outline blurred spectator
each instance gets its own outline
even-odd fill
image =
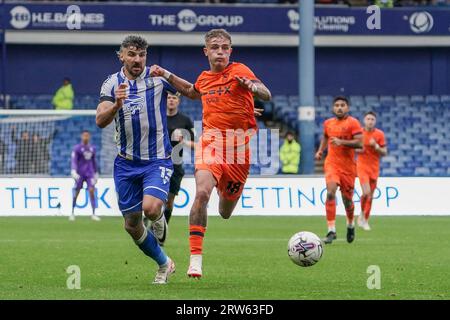
[[[284,142],[280,149],[281,171],[284,174],[297,174],[299,170],[300,157],[301,147],[299,143],[295,139],[294,133],[291,131],[287,131]]]
[[[32,145],[32,168],[31,173],[42,174],[49,174],[49,167],[50,155],[48,147],[51,142],[56,134],[56,129],[53,133],[46,138],[41,137],[36,133],[33,134]]]
[[[381,8],[393,8],[394,6],[394,0],[376,0],[375,3],[375,5],[379,6]]]
[[[5,167],[6,160],[6,156],[7,146],[6,145],[0,137],[0,174],[2,174],[6,171],[4,169]]]
[[[29,131],[24,131],[21,133],[21,137],[19,140],[16,136],[16,128],[15,125],[12,129],[12,140],[16,145],[15,158],[16,164],[15,169],[15,173],[21,174],[30,173],[31,171],[32,159],[31,155],[32,149],[32,142],[29,135]]]
[[[318,4],[342,4],[350,6],[352,5],[350,0],[316,0],[315,3]]]
[[[53,98],[52,103],[54,106],[56,110],[70,110],[73,108],[74,92],[69,78],[65,77],[63,81],[63,85],[58,89]]]

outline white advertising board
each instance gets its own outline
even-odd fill
[[[247,182],[242,196],[233,215],[324,215],[326,194],[324,177],[280,177],[250,177]],[[450,188],[450,178],[422,178],[407,177],[403,178],[380,178],[374,197],[372,215],[450,215],[447,199]],[[73,188],[73,180],[69,178],[14,178],[10,179],[0,179],[0,216],[56,216],[61,215],[68,216],[71,212]],[[96,186],[96,213],[105,216],[121,216],[118,208],[113,179],[105,178],[99,180]],[[175,201],[174,215],[188,215],[195,195],[195,180],[191,177],[185,177],[182,182],[181,190]],[[84,188],[80,193],[75,211],[76,215],[89,215],[91,211],[88,192]],[[213,191],[208,210],[210,215],[217,215],[218,201],[217,192]],[[360,212],[360,198],[361,190],[357,179],[354,198],[356,215]],[[341,215],[345,213],[338,191],[337,208],[337,214]]]

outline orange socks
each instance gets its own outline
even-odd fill
[[[204,235],[206,231],[206,228],[202,226],[196,225],[190,225],[189,230],[190,234],[189,238],[190,248],[191,255],[198,254],[202,254],[202,248]]]
[[[354,219],[354,203],[352,202],[350,207],[345,209],[346,210],[347,220],[347,225],[353,225]]]
[[[362,211],[364,215],[364,219],[367,221],[368,221],[370,214],[372,202],[372,198],[371,197],[363,196],[361,198],[361,203]]]
[[[330,231],[334,231],[335,233],[335,229],[336,209],[336,202],[333,198],[333,200],[326,200],[326,205],[325,203],[326,209],[326,215],[328,227],[329,232]]]

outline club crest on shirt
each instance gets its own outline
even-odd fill
[[[91,159],[93,155],[94,154],[90,151],[92,150],[83,150],[83,152],[82,153],[85,160],[91,160]]]
[[[144,79],[146,87],[146,90],[150,89],[154,87],[154,81],[150,79],[152,78],[147,77],[149,78],[146,78]]]
[[[139,111],[143,108],[144,104],[144,98],[138,95],[134,94],[129,94],[128,98],[125,100],[124,104],[123,109],[125,112],[129,112],[133,115],[138,111]]]

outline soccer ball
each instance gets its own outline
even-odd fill
[[[291,260],[296,264],[300,266],[305,267],[311,266],[315,264],[319,261],[322,256],[323,252],[323,248],[322,243],[319,237],[315,234],[311,232],[303,231],[295,234],[291,237],[288,243],[288,254]]]

